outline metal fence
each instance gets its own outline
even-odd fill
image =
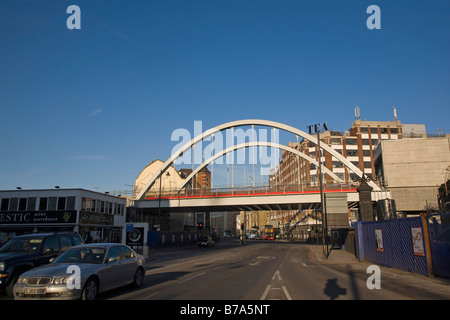
[[[429,232],[432,261],[433,274],[437,276],[446,277],[450,277],[450,214],[448,211],[447,213],[433,214],[427,216],[427,220]]]
[[[182,232],[160,231],[148,231],[148,245],[150,249],[174,249],[186,247],[195,245],[200,235],[196,232]]]
[[[428,253],[424,239],[424,231],[422,217],[410,218],[369,222],[358,222],[356,228],[356,237],[358,252],[358,259],[361,260],[369,261],[375,264],[394,268],[425,275],[429,275],[430,272],[427,257]]]

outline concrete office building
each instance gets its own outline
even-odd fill
[[[395,200],[397,212],[402,212],[406,214],[417,214],[421,212],[431,211],[438,208],[438,187],[447,181],[447,172],[450,168],[450,134],[444,137],[405,139],[400,140],[382,141],[378,146],[375,152],[375,167],[377,176],[382,185],[391,191],[392,196]]]

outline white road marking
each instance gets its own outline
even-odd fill
[[[260,299],[261,300],[265,300],[271,290],[282,290],[287,300],[292,300],[292,299],[286,287],[287,286],[282,285],[281,288],[279,286],[273,286],[272,284],[268,284],[263,293]],[[280,271],[278,269],[271,278],[272,282],[275,281],[279,281],[283,282]]]
[[[200,276],[204,275],[207,272],[203,272],[199,274],[198,274],[183,280],[177,283],[177,284],[181,284],[187,281],[191,280]]]

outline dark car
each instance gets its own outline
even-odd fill
[[[197,242],[199,248],[206,247],[206,248],[210,247],[214,247],[214,242],[211,237],[212,236],[207,236],[209,237],[201,237]]]
[[[83,244],[83,240],[77,233],[71,232],[62,232],[60,233],[49,233],[31,234],[14,237],[0,248],[0,290],[6,290],[7,296],[12,296],[13,287],[19,277],[23,272],[42,265],[50,263],[50,259],[57,257],[61,253],[65,251],[73,246]]]

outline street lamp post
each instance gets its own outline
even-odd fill
[[[317,135],[317,141],[319,156],[318,155],[319,170],[317,175],[319,183],[320,191],[321,204],[322,218],[322,236],[323,256],[324,260],[328,258],[328,243],[326,238],[327,230],[327,222],[326,207],[324,201],[323,187],[322,174],[321,155],[320,140],[320,132],[323,130],[321,129],[328,130],[328,129],[325,123],[321,124],[316,124],[308,126],[307,127],[311,135],[313,130]]]
[[[161,205],[162,187],[162,178],[163,176],[161,172],[160,177],[159,195],[158,210],[158,224],[161,231]],[[170,175],[170,173],[168,172],[166,172],[166,176],[169,177]]]

